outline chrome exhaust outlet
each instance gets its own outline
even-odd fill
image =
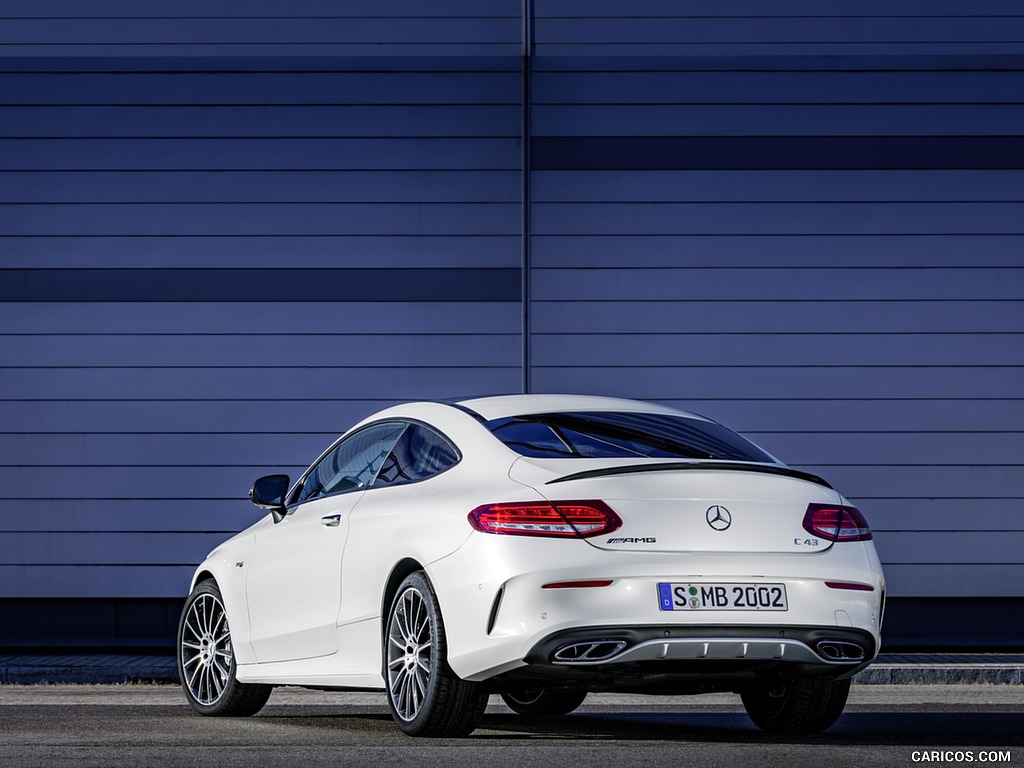
[[[605,661],[617,655],[626,648],[627,642],[623,640],[601,640],[573,643],[562,647],[553,654],[554,663],[568,664],[589,663]]]
[[[865,652],[863,648],[857,644],[841,641],[822,640],[818,642],[816,648],[818,653],[824,658],[831,661],[850,662],[858,662],[864,660],[865,656]]]

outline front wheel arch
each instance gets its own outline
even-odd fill
[[[217,580],[213,572],[209,570],[204,570],[195,574],[192,580],[192,583],[190,589],[190,596],[192,591],[202,583],[208,581],[212,582],[219,587],[217,584]]]
[[[271,685],[241,683],[236,679],[237,668],[227,614],[219,587],[216,581],[211,578],[198,581],[186,601],[179,622],[176,640],[176,656],[179,679],[189,705],[198,713],[208,716],[248,716],[254,714],[264,706],[272,691]]]

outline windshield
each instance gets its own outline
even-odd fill
[[[775,463],[773,458],[749,441],[725,427],[716,423],[674,414],[602,411],[535,414],[491,420],[485,424],[497,438],[523,456],[539,458],[683,458]]]

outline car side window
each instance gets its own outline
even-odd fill
[[[408,425],[402,422],[388,422],[367,427],[346,438],[321,460],[308,475],[295,501],[299,503],[329,494],[366,487],[372,483],[382,464]]]
[[[415,482],[437,475],[458,463],[460,456],[456,448],[443,436],[432,429],[420,424],[410,424],[408,428],[397,441],[382,465],[373,484],[374,488]]]

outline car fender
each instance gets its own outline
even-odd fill
[[[251,663],[257,660],[249,642],[251,633],[246,595],[246,581],[247,567],[253,554],[255,540],[252,533],[269,519],[269,515],[265,520],[235,536],[215,548],[197,568],[193,575],[190,586],[190,593],[202,579],[212,578],[217,584],[221,594],[231,631],[233,650],[238,664]]]

